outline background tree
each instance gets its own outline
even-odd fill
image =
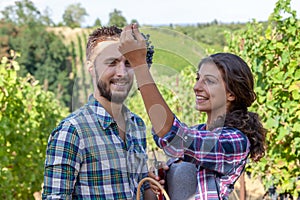
[[[64,12],[63,16],[63,22],[64,22],[66,26],[68,26],[72,28],[79,27],[81,27],[81,23],[84,22],[84,17],[88,15],[85,8],[80,5],[82,4],[78,3],[76,4],[72,4],[68,6]]]
[[[116,25],[118,27],[122,28],[127,25],[127,23],[126,19],[122,14],[122,12],[116,9],[114,9],[114,11],[110,13],[109,14],[109,21],[108,25],[110,26],[112,25]]]
[[[34,23],[47,25],[52,22],[51,21],[47,12],[46,11],[44,16],[41,12],[37,9],[32,1],[28,0],[21,0],[15,2],[15,5],[8,6],[4,8],[5,9],[1,11],[2,17],[2,18],[5,22],[9,22],[18,26],[27,25],[31,23]]]
[[[173,29],[191,37],[195,40],[201,43],[202,46],[205,47],[210,50],[221,51],[223,51],[224,46],[227,45],[226,37],[226,33],[231,32],[233,32],[237,30],[245,29],[245,23],[239,23],[223,24],[219,23],[218,24],[216,20],[215,21],[208,23],[199,23],[195,25],[178,26],[172,25],[171,26],[171,23],[169,28],[173,28]]]
[[[43,12],[43,15],[41,16],[42,20],[46,27],[47,26],[53,26],[55,25],[53,20],[51,18],[51,9],[47,7]]]
[[[258,93],[257,100],[252,109],[258,112],[261,117],[268,132],[266,137],[267,147],[266,157],[259,163],[251,165],[248,169],[254,175],[261,176],[266,189],[275,187],[278,193],[282,193],[286,192],[291,193],[295,197],[299,195],[300,187],[300,123],[300,106],[299,108],[300,95],[300,22],[297,18],[296,11],[292,10],[290,4],[290,0],[279,0],[273,12],[270,16],[266,29],[264,24],[254,21],[248,24],[247,29],[233,34],[229,35],[228,39],[229,45],[227,50],[238,54],[245,59],[252,68],[256,78],[255,91]]]
[[[26,0],[20,2],[16,2],[16,5],[5,8],[4,13],[9,10],[15,11],[4,17],[0,26],[1,49],[2,56],[8,54],[10,50],[14,50],[23,54],[17,60],[22,67],[18,73],[22,76],[24,76],[28,73],[34,76],[44,85],[44,89],[52,91],[56,94],[57,98],[69,106],[71,105],[71,99],[73,80],[69,78],[72,72],[70,53],[68,48],[62,40],[64,39],[62,35],[57,35],[52,32],[47,31],[38,14],[39,12],[30,1]],[[16,22],[10,22],[13,18]]]
[[[162,66],[156,67],[152,66],[151,72],[156,79],[158,87],[162,94],[168,105],[170,105],[171,109],[176,115],[179,119],[189,125],[193,125],[201,122],[205,122],[205,115],[199,115],[199,113],[194,107],[194,98],[190,98],[194,95],[192,89],[194,85],[195,73],[195,66],[187,65],[182,71],[174,74],[169,74],[163,71]],[[144,105],[141,95],[137,88],[133,88],[133,91],[126,100],[126,105],[135,113],[136,113],[144,119],[147,126],[147,142],[149,145],[149,149],[156,149],[157,147],[153,139],[151,132],[151,128],[152,126],[146,111]]]
[[[139,25],[138,21],[136,19],[132,19],[130,23],[131,24],[135,23]]]
[[[101,27],[102,26],[101,21],[99,18],[97,18],[94,23],[94,27]]]

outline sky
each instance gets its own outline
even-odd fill
[[[80,0],[32,0],[37,8],[42,12],[47,8],[50,10],[50,18],[56,23],[61,22],[64,11],[68,5],[79,3],[85,8],[88,14],[85,18],[83,26],[92,26],[98,17],[101,21],[102,25],[107,25],[109,18],[109,14],[115,9],[119,10],[126,19],[129,24],[133,18],[143,25],[158,25],[181,24],[186,24],[207,23],[216,20],[223,23],[230,23],[247,22],[255,19],[258,21],[266,21],[273,10],[277,1],[278,0]],[[299,19],[300,13],[300,0],[291,0],[292,9],[297,11],[297,16]],[[15,0],[0,0],[0,10],[9,5],[13,5]]]

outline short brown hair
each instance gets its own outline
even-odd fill
[[[92,53],[92,51],[97,45],[99,43],[103,41],[112,40],[116,40],[120,37],[122,30],[114,25],[113,26],[105,27],[98,28],[92,32],[89,36],[86,49],[86,56],[87,60],[89,60]]]

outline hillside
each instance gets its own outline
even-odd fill
[[[225,31],[238,29],[237,26],[229,25],[219,25],[208,25],[199,27],[193,26],[185,27],[177,27],[173,28],[167,27],[160,27],[144,26],[139,30],[146,35],[149,34],[151,43],[154,47],[153,63],[151,69],[154,78],[158,84],[164,85],[165,77],[173,78],[178,77],[181,70],[188,66],[192,66],[196,69],[199,62],[207,53],[205,46],[209,49],[209,52],[213,51],[218,48],[213,41],[213,37],[218,36],[217,41],[222,41],[220,34],[224,37]],[[52,31],[58,35],[61,35],[66,45],[68,45],[72,54],[72,60],[75,80],[72,92],[72,111],[84,104],[89,95],[93,90],[90,77],[85,68],[85,52],[88,35],[94,30],[90,28],[75,28],[73,29],[69,27],[52,27],[47,29],[48,31]],[[197,38],[197,34],[199,36],[202,41],[200,42],[192,38]],[[226,27],[223,31],[218,29]],[[202,35],[206,35],[205,38],[200,37]],[[213,29],[217,32],[212,32]],[[193,34],[193,37],[188,36]],[[207,44],[213,44],[210,46]]]
[[[177,31],[165,28],[149,27],[142,27],[141,30],[144,34],[149,34],[151,43],[155,48],[154,60],[154,64],[170,66],[174,68],[179,71],[187,65],[197,66],[199,61],[204,55],[205,49],[198,42],[187,36]],[[58,35],[63,35],[65,43],[69,46],[72,42],[78,45],[78,37],[80,37],[84,47],[87,39],[88,34],[92,32],[93,29],[80,28],[60,27],[50,27],[46,30],[52,31]]]

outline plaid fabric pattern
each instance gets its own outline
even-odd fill
[[[117,124],[94,97],[91,96],[87,104],[73,113],[61,122],[52,132],[48,141],[45,164],[44,181],[42,199],[104,199],[131,200],[136,198],[137,187],[140,180],[147,176],[148,172],[147,164],[146,143],[146,128],[143,120],[125,108],[123,113],[126,120],[126,138],[125,142],[119,137]],[[145,188],[150,186],[145,184],[140,193],[143,194]]]
[[[198,184],[197,190],[195,196],[195,200],[204,200],[227,199],[230,193],[233,189],[234,184],[243,171],[246,164],[250,149],[250,143],[247,137],[242,132],[237,129],[227,127],[217,128],[211,131],[207,131],[205,124],[189,127],[182,123],[175,117],[173,125],[169,133],[166,134],[163,138],[159,138],[154,133],[154,139],[159,146],[164,150],[167,155],[180,158],[185,161],[194,163],[198,168],[197,178]]]

